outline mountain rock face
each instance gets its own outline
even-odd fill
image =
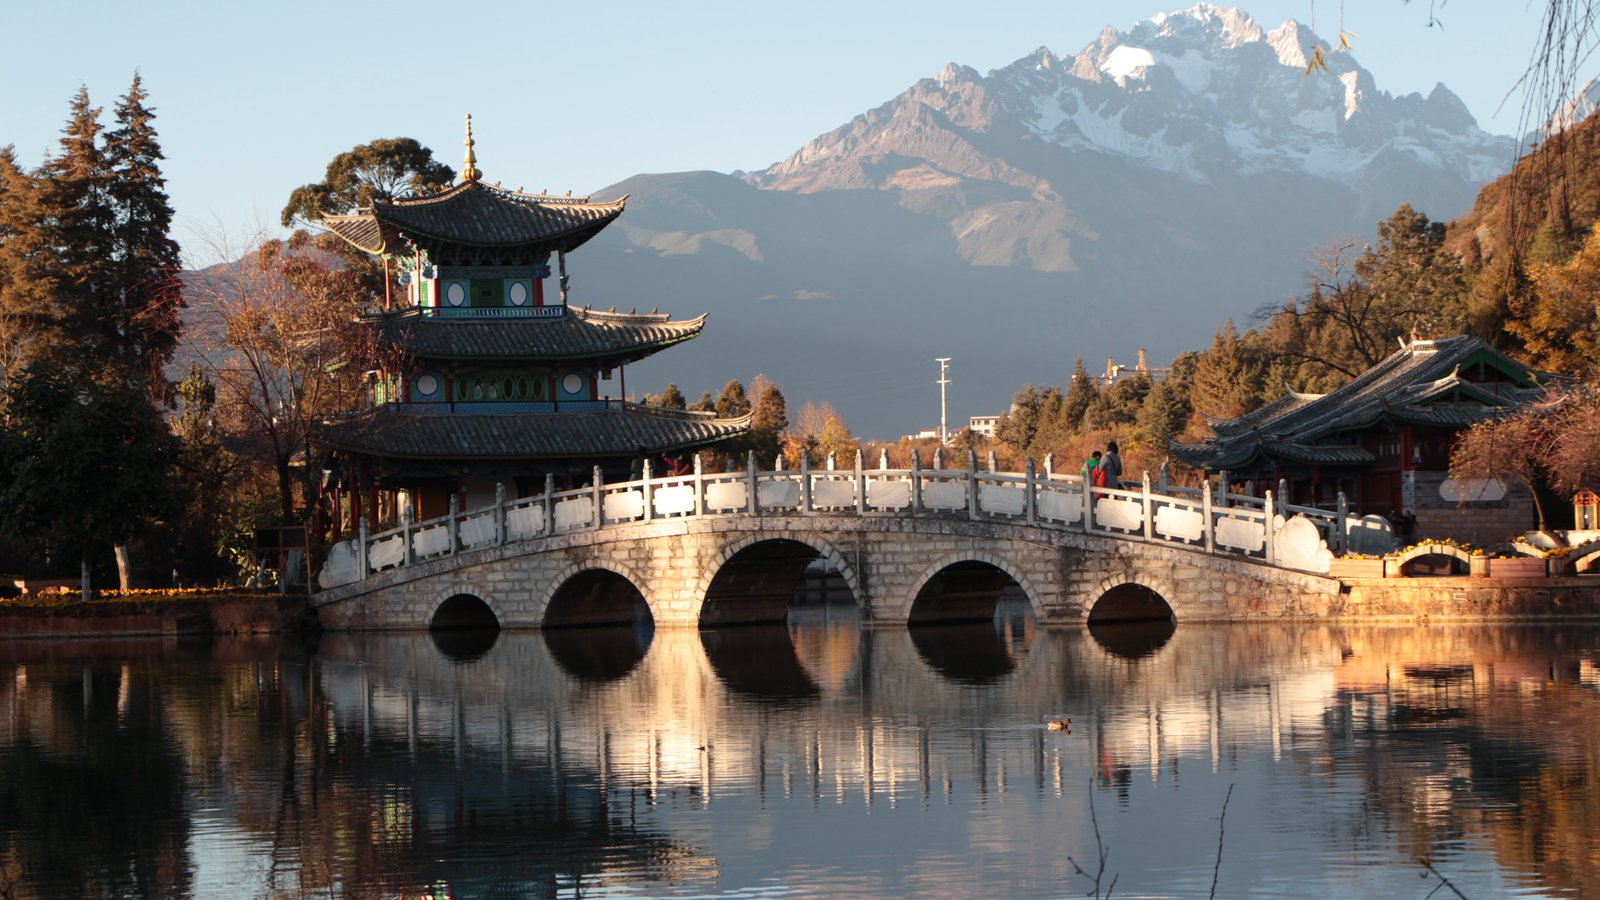
[[[792,402],[829,399],[863,435],[889,436],[933,423],[937,415],[933,357],[953,356],[952,426],[971,415],[1002,412],[1023,382],[1061,383],[1080,354],[1094,372],[1108,355],[1127,362],[1143,346],[1156,363],[1206,343],[1221,322],[1301,292],[1309,251],[1342,235],[1363,239],[1403,201],[1440,220],[1466,211],[1480,185],[1510,168],[1516,141],[1484,132],[1448,88],[1395,97],[1379,89],[1368,72],[1294,21],[1266,31],[1244,12],[1204,4],[1139,22],[1127,33],[1109,29],[1073,57],[1042,49],[987,75],[953,64],[761,172],[640,176],[599,193],[634,195],[621,222],[582,252],[595,305],[658,306],[681,313],[713,312],[712,323],[696,346],[629,370],[636,394],[674,380],[690,394],[763,371],[785,387]],[[1327,70],[1306,68],[1319,47]]]

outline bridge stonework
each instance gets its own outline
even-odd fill
[[[947,517],[810,513],[806,514],[708,516],[628,523],[481,548],[376,573],[361,581],[318,593],[314,599],[324,626],[331,629],[425,629],[441,603],[463,593],[484,600],[504,627],[539,627],[560,587],[574,576],[596,569],[617,573],[638,588],[658,628],[697,628],[713,578],[737,553],[767,541],[787,540],[807,545],[838,568],[869,625],[906,625],[919,592],[935,575],[960,562],[988,563],[1018,581],[1042,623],[1084,623],[1098,600],[1118,585],[1139,584],[1161,595],[1180,621],[1235,621],[1336,616],[1341,600],[1338,580],[1192,550],[1023,524]]]

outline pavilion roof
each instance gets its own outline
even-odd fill
[[[604,359],[621,364],[641,359],[667,347],[696,337],[703,328],[708,316],[676,321],[663,314],[616,313],[569,307],[559,316],[535,318],[457,318],[427,315],[420,308],[365,317],[360,321],[379,330],[379,340],[421,359],[545,360]]]
[[[372,456],[403,459],[534,459],[633,456],[641,450],[654,454],[689,449],[747,433],[751,416],[726,419],[711,414],[659,409],[628,404],[623,407],[586,412],[525,414],[507,413],[422,413],[384,405],[323,421],[317,431],[323,439],[336,448]]]
[[[353,214],[323,216],[323,225],[360,249],[374,254],[404,252],[406,243],[424,246],[448,245],[495,248],[517,248],[535,253],[570,252],[587,241],[623,212],[627,196],[609,202],[592,202],[590,198],[527,194],[477,182],[462,182],[440,193],[424,197],[375,202]]]
[[[1246,416],[1210,422],[1215,435],[1202,444],[1171,443],[1172,455],[1187,464],[1210,469],[1236,468],[1263,457],[1301,463],[1358,465],[1373,461],[1371,455],[1351,442],[1351,435],[1384,421],[1444,428],[1463,428],[1533,402],[1542,392],[1538,381],[1554,377],[1533,371],[1470,335],[1437,340],[1414,340],[1338,389],[1323,395],[1289,393]],[[1482,361],[1506,377],[1500,381],[1476,381],[1462,374],[1462,367]]]

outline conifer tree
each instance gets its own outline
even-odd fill
[[[155,401],[168,401],[171,397],[170,385],[162,372],[172,356],[181,328],[180,312],[183,306],[179,246],[169,235],[173,216],[159,164],[163,157],[153,125],[154,110],[147,106],[141,78],[136,74],[127,94],[120,101],[115,111],[118,128],[106,134],[106,156],[111,169],[110,196],[116,217],[115,228],[116,293],[107,311],[123,343],[118,365],[128,382],[143,385]]]
[[[38,182],[17,164],[13,147],[0,148],[0,388],[7,384],[9,373],[20,369],[21,361],[30,351],[31,337],[45,315],[47,294],[34,279],[50,271],[40,263],[45,249],[35,225]]]
[[[715,412],[719,417],[733,418],[742,416],[751,411],[751,404],[747,397],[744,386],[737,380],[730,380],[719,395],[715,403]]]
[[[1261,368],[1230,318],[1215,334],[1212,346],[1200,355],[1195,368],[1191,393],[1191,402],[1194,409],[1213,418],[1235,417],[1253,409],[1259,404],[1261,385]]]
[[[100,143],[100,109],[91,105],[87,88],[81,88],[72,101],[71,112],[60,142],[61,153],[47,162],[40,172],[36,226],[55,253],[54,295],[47,300],[52,321],[38,333],[37,356],[49,359],[60,367],[86,375],[100,375],[102,361],[118,359],[118,338],[108,304],[108,287],[116,282],[113,264],[115,217],[110,195],[111,173]]]
[[[749,438],[749,446],[763,462],[773,459],[781,447],[781,436],[789,424],[785,397],[777,385],[763,379],[758,379],[765,382],[758,394],[752,410]]]
[[[1081,356],[1075,360],[1073,373],[1064,398],[1064,409],[1065,423],[1069,429],[1076,430],[1082,427],[1085,415],[1098,393],[1098,386],[1088,374]]]

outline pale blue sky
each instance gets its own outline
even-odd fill
[[[53,150],[72,95],[83,83],[97,104],[110,108],[139,68],[155,104],[180,235],[193,262],[207,257],[199,232],[221,230],[236,237],[274,224],[290,189],[317,179],[333,155],[374,137],[408,135],[423,141],[443,160],[459,167],[462,113],[472,112],[485,177],[530,189],[586,193],[644,171],[760,169],[953,61],[987,72],[1044,45],[1061,54],[1076,53],[1107,24],[1123,29],[1153,13],[1183,8],[1188,2],[1077,0],[1050,2],[818,2],[779,5],[742,2],[376,3],[326,1],[265,4],[178,2],[20,4],[7,11],[7,51],[0,55],[0,144],[12,143],[26,164]],[[1485,128],[1515,133],[1521,108],[1515,97],[1496,115],[1496,107],[1524,68],[1540,12],[1518,0],[1451,0],[1438,11],[1444,28],[1427,28],[1429,0],[1346,0],[1342,12],[1359,60],[1390,93],[1425,92],[1440,80],[1461,96]],[[1258,0],[1240,5],[1268,29],[1291,17],[1312,24],[1326,41],[1336,36],[1342,11],[1337,0]]]

